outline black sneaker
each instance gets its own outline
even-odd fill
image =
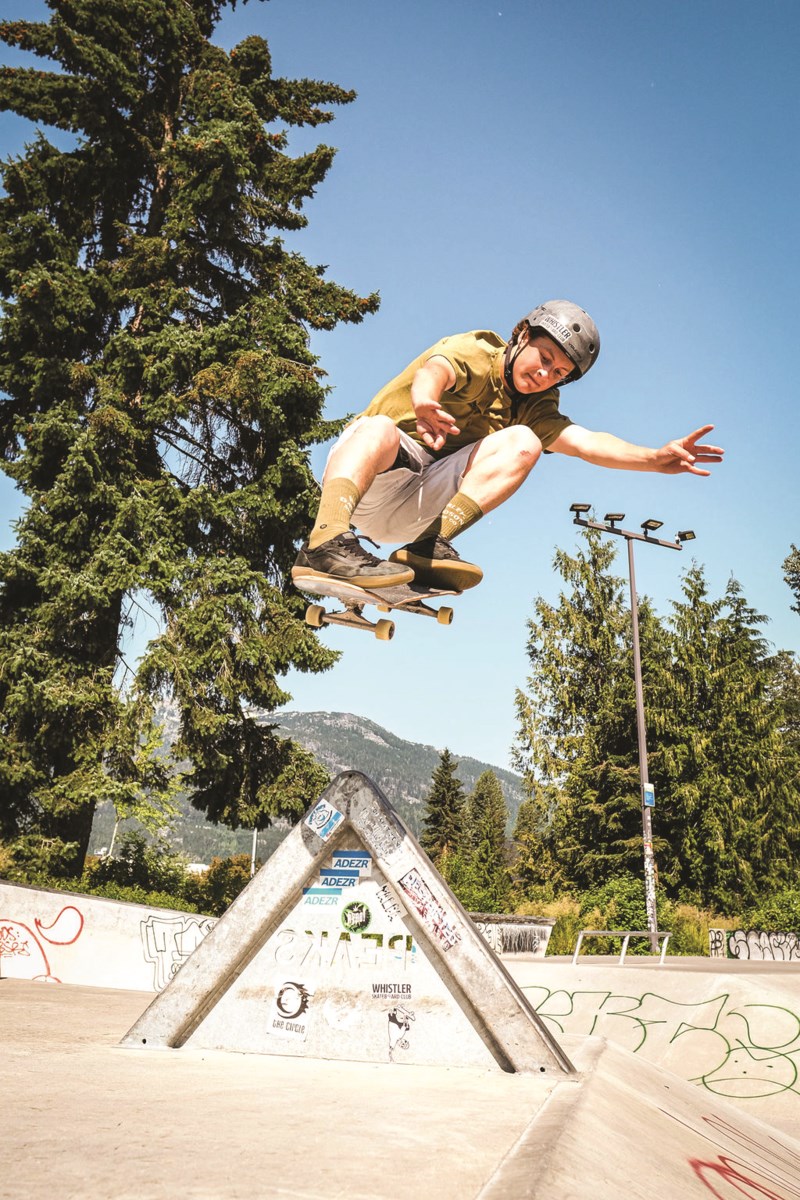
[[[407,565],[413,569],[416,582],[433,587],[462,591],[475,586],[481,582],[484,574],[479,566],[462,560],[449,541],[439,535],[406,545],[390,555],[390,561]]]
[[[397,566],[387,561],[381,560],[362,547],[355,534],[349,531],[332,538],[311,551],[306,543],[300,551],[291,572],[293,580],[309,576],[349,582],[368,588],[390,587],[410,583],[414,578],[414,570],[408,567]]]

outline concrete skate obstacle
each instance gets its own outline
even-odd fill
[[[301,823],[292,831],[125,1036],[121,1044],[130,1047],[199,1047],[327,1059],[499,1068],[507,1072],[574,1073],[569,1060],[380,789],[362,773],[339,774]]]

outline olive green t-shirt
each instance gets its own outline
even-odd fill
[[[411,386],[417,371],[433,356],[444,357],[455,371],[455,384],[443,393],[441,405],[455,420],[460,432],[448,437],[444,447],[437,453],[425,448],[436,457],[443,457],[511,424],[525,424],[535,432],[546,450],[572,421],[559,411],[559,390],[554,388],[527,397],[519,402],[516,416],[512,417],[511,401],[503,386],[503,361],[507,343],[493,331],[474,331],[443,338],[423,353],[378,392],[362,415],[387,414],[399,428],[420,444],[424,444],[416,429],[416,419],[411,401]]]

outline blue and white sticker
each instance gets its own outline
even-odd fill
[[[303,904],[308,905],[325,906],[336,905],[341,894],[341,889],[336,887],[308,887],[303,889]]]
[[[333,868],[324,868],[320,870],[320,884],[325,887],[338,888],[354,887],[358,884],[360,877],[360,872],[357,870],[340,870]]]
[[[321,799],[306,818],[305,823],[310,828],[319,836],[322,841],[327,841],[344,818],[343,814],[327,801]]]
[[[349,850],[341,849],[332,851],[331,860],[335,870],[356,870],[361,874],[365,874],[370,871],[372,859],[370,854],[364,850]]]

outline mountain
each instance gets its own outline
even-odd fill
[[[366,718],[347,713],[285,711],[272,714],[269,719],[279,725],[281,731],[312,753],[333,775],[345,770],[358,770],[370,777],[381,789],[414,831],[418,834],[424,811],[424,801],[431,785],[431,777],[440,760],[441,748],[404,740]],[[513,773],[450,750],[458,764],[457,775],[468,793],[473,789],[478,778],[485,770],[492,769],[501,785],[511,817],[511,827],[524,796],[520,777]]]
[[[370,777],[380,788],[414,832],[419,834],[424,811],[424,803],[441,751],[435,747],[402,739],[366,718],[349,713],[283,711],[259,714],[260,721],[278,726],[281,734],[292,738],[317,758],[333,777],[341,771],[358,770]],[[171,845],[191,861],[208,863],[212,857],[252,852],[252,830],[233,830],[210,822],[186,800],[181,800],[179,812],[166,836]],[[519,775],[450,750],[458,765],[457,774],[468,794],[484,771],[492,769],[501,785],[510,814],[509,833],[524,795]],[[114,823],[114,810],[109,802],[98,805],[92,832],[91,853],[96,853],[110,844]],[[264,860],[288,832],[288,826],[277,826],[258,834],[258,855]],[[170,708],[159,713],[169,743],[178,733],[177,716]],[[121,833],[138,828],[137,821],[124,821],[119,828]]]

